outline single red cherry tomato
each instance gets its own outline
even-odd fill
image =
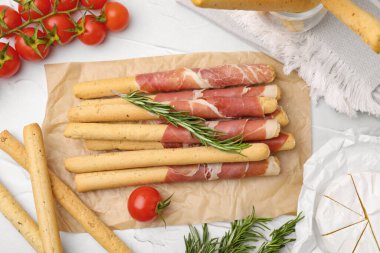
[[[162,201],[161,200],[160,194],[155,188],[146,186],[142,186],[135,189],[130,195],[128,201],[128,210],[130,214],[135,220],[143,222],[151,221],[157,218],[158,216],[161,217],[162,212],[166,207],[170,205],[170,201],[171,197],[167,198],[166,200]]]
[[[14,48],[5,43],[0,42],[0,78],[8,78],[16,74],[20,68],[21,64],[20,59],[17,53]]]
[[[74,9],[78,4],[79,0],[58,0],[57,9],[59,11],[65,11]],[[55,2],[55,0],[51,0],[51,5],[53,6]]]
[[[46,46],[47,41],[43,37],[47,34],[39,29],[35,35],[35,28],[28,27],[30,28],[24,28],[22,31],[24,37],[23,39],[22,35],[17,35],[15,41],[15,46],[16,50],[21,57],[26,60],[31,61],[39,61],[46,58],[51,49]]]
[[[101,9],[107,1],[108,0],[81,0],[81,4],[85,7],[96,10],[99,9]]]
[[[123,30],[126,29],[129,23],[129,13],[127,8],[123,5],[117,2],[107,2],[105,6],[104,14],[106,19],[106,28],[113,32],[118,32]]]
[[[53,32],[55,27],[56,31],[58,37],[61,44],[66,44],[70,42],[74,37],[75,33],[74,31],[75,27],[74,23],[73,23],[70,18],[71,17],[66,14],[57,14],[44,19],[43,22],[44,26],[50,31]]]
[[[28,20],[29,18],[36,19],[46,15],[51,12],[51,5],[50,0],[34,0],[30,1],[26,0],[21,0],[21,4],[19,4],[18,9],[19,12],[24,20]],[[38,11],[35,10],[40,10]]]
[[[0,16],[6,26],[0,25],[0,34],[4,33],[17,27],[21,25],[22,23],[21,17],[19,13],[10,7],[5,5],[0,5]],[[14,35],[14,34],[5,36],[6,37],[10,37]]]
[[[78,26],[78,35],[79,33],[78,39],[83,43],[87,45],[97,45],[103,42],[106,37],[107,30],[105,24],[98,21],[97,21],[95,16],[91,15],[86,15],[84,20],[83,22],[82,18],[77,22]]]

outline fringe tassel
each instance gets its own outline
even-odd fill
[[[248,13],[244,11],[234,11],[236,12],[226,14],[231,16],[243,29],[252,35],[252,40],[267,49],[269,53],[284,63],[284,72],[289,73],[294,70],[297,70],[299,75],[303,78],[310,87],[311,97],[315,101],[323,97],[328,105],[340,112],[348,114],[350,116],[356,116],[356,111],[366,112],[376,116],[380,116],[380,104],[376,102],[373,94],[375,89],[369,86],[365,78],[362,78],[335,53],[329,49],[329,47],[317,39],[311,34],[297,34],[279,33],[275,34],[261,20],[256,13]],[[277,44],[280,39],[282,44]]]

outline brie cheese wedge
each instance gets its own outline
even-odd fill
[[[323,194],[331,199],[336,201],[354,212],[364,217],[365,216],[360,202],[357,196],[356,190],[351,175],[346,175],[336,179],[330,183]]]
[[[380,253],[380,173],[362,172],[344,176],[332,181],[323,193],[317,208],[315,219],[321,236],[321,241],[328,252],[335,253]]]
[[[378,247],[370,226],[368,222],[363,233],[355,248],[354,253],[365,253],[378,252]]]
[[[334,233],[322,236],[322,240],[324,244],[326,249],[330,253],[351,253],[354,251],[355,247],[361,236],[363,231],[367,224],[366,220],[359,223],[337,231]],[[362,252],[365,253],[371,253],[369,252]]]
[[[316,220],[320,233],[323,235],[331,233],[362,221],[365,221],[365,217],[360,215],[356,213],[339,203],[324,196],[322,196],[321,200],[320,200],[316,214]]]

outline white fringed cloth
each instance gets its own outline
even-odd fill
[[[326,103],[340,112],[353,116],[359,111],[380,117],[380,56],[375,53],[355,34],[328,13],[319,25],[307,32],[299,34],[277,32],[271,27],[264,24],[256,12],[252,11],[238,11],[203,9],[193,6],[190,0],[176,0],[181,4],[204,16],[226,30],[262,49],[266,53],[279,60],[285,65],[284,69],[285,73],[289,73],[295,69],[311,88],[311,96],[316,101],[320,98],[324,98]],[[355,1],[363,8],[380,18],[380,9],[367,0]]]

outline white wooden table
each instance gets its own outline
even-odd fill
[[[16,77],[6,80],[0,80],[0,130],[7,129],[21,139],[23,126],[32,122],[42,123],[45,112],[45,104],[47,100],[47,91],[43,65],[47,63],[57,63],[75,61],[90,61],[109,60],[204,51],[257,51],[253,47],[238,39],[211,23],[188,10],[176,4],[174,0],[118,0],[127,6],[130,11],[131,17],[130,27],[122,33],[110,33],[105,43],[97,47],[88,47],[77,41],[63,47],[55,48],[47,60],[41,63],[31,63],[23,62],[22,70]],[[320,102],[317,106],[313,104],[313,149],[316,150],[328,140],[349,128],[380,135],[380,120],[364,115],[351,119],[327,107],[324,103]],[[183,252],[184,248],[183,238],[188,232],[187,226],[121,231],[116,232],[131,248],[135,252]],[[0,182],[4,184],[33,217],[36,218],[30,182],[27,173],[6,155],[0,151]],[[33,252],[33,250],[4,217],[0,214],[0,252],[14,253],[23,252]],[[97,252],[105,252],[95,240],[87,234],[77,234],[61,233],[65,251],[70,253]],[[225,223],[218,223],[210,226],[212,235],[222,235],[226,227]],[[281,217],[272,222],[272,226],[277,226],[290,217]],[[11,4],[6,0],[0,0],[0,4]]]

